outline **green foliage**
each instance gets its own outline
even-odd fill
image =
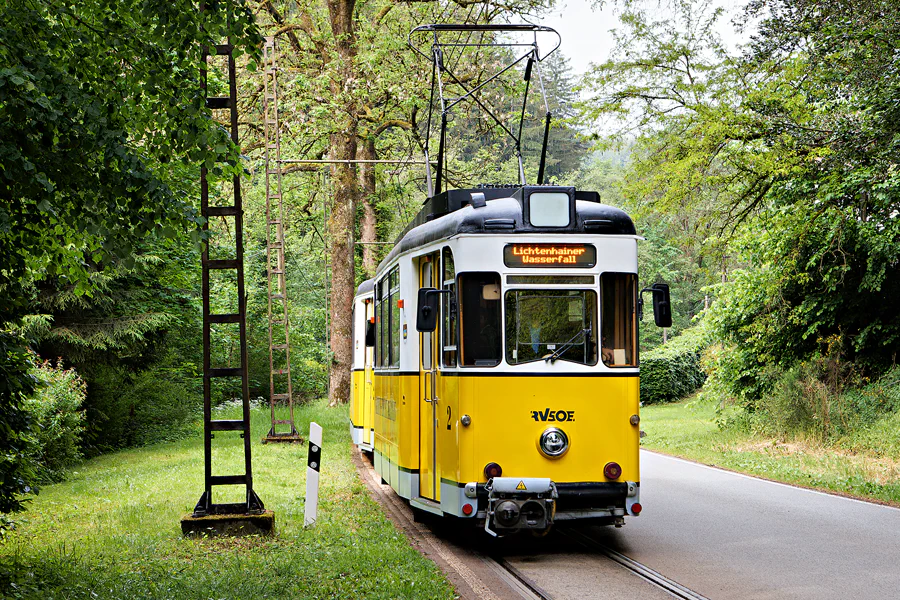
[[[147,236],[174,236],[176,230],[199,224],[199,218],[190,201],[190,176],[199,161],[214,167],[216,158],[227,158],[229,170],[239,172],[238,152],[222,128],[209,118],[197,79],[201,44],[211,44],[230,33],[233,43],[254,53],[258,38],[252,16],[240,3],[228,19],[224,7],[213,3],[202,13],[192,3],[101,0],[71,4],[53,1],[39,3],[11,0],[0,7],[0,104],[0,253],[6,258],[0,273],[0,292],[4,307],[20,310],[25,300],[21,284],[47,275],[60,277],[78,293],[87,293],[87,280],[94,264],[108,265],[122,259],[130,265],[133,243]]]
[[[690,395],[702,386],[707,377],[701,367],[701,352],[706,344],[705,340],[706,332],[702,323],[684,331],[681,335],[654,349],[641,354],[640,365],[640,398],[643,405],[675,401]]]
[[[90,294],[92,273],[120,263],[132,267],[134,247],[145,238],[170,238],[186,228],[194,230],[201,221],[192,202],[198,163],[207,163],[215,172],[240,173],[239,152],[205,107],[198,80],[202,46],[220,42],[227,35],[240,50],[256,55],[259,38],[252,15],[242,3],[207,2],[207,10],[200,13],[194,3],[153,0],[95,0],[79,2],[9,0],[0,4],[0,257],[0,328],[28,313],[35,283],[49,277],[76,295]],[[0,445],[3,449],[0,513],[22,509],[21,495],[31,489],[34,474],[24,467],[23,437],[29,426],[20,404],[34,386],[16,336],[3,331],[0,346],[3,381],[0,393]],[[214,161],[224,158],[223,169]]]
[[[64,479],[68,470],[81,459],[80,443],[84,428],[85,417],[82,407],[86,394],[86,385],[74,369],[64,369],[61,363],[54,366],[47,362],[35,366],[32,373],[40,383],[36,393],[24,403],[33,421],[32,445],[30,454],[41,482],[48,483]]]
[[[767,231],[748,233],[741,247],[742,252],[757,268],[733,272],[731,282],[717,287],[718,300],[709,312],[710,326],[725,343],[730,355],[719,358],[716,377],[726,395],[751,403],[765,394],[773,379],[770,372],[790,369],[797,362],[820,353],[827,354],[829,346],[837,344],[844,359],[854,362],[859,370],[877,374],[895,361],[900,343],[900,316],[888,299],[900,295],[900,263],[896,244],[887,242],[894,237],[895,224],[876,228],[853,217],[852,211],[825,206],[807,207],[797,205],[771,213]]]
[[[626,135],[632,125],[641,127],[623,193],[647,209],[663,210],[671,219],[662,233],[671,237],[673,223],[695,240],[698,271],[709,285],[719,271],[722,282],[708,289],[715,300],[706,318],[719,345],[710,352],[711,381],[706,386],[717,396],[754,410],[784,374],[838,346],[841,360],[852,363],[857,374],[874,377],[895,362],[900,345],[900,315],[889,300],[900,295],[900,225],[897,218],[900,74],[896,67],[896,40],[900,27],[900,8],[895,3],[869,2],[852,9],[842,2],[762,0],[749,3],[745,20],[758,23],[759,32],[741,53],[732,52],[718,37],[716,23],[723,12],[707,0],[678,0],[665,20],[642,2],[625,2],[620,46],[613,60],[596,68],[589,83],[596,94],[585,113],[596,119],[612,114],[627,118],[619,134]],[[789,375],[809,387],[811,374]],[[800,383],[784,380],[780,389],[796,389]],[[788,412],[775,410],[776,418],[793,419]]]
[[[200,416],[202,408],[202,392],[199,379],[188,379],[183,366],[177,370],[157,367],[135,372],[125,366],[98,364],[90,367],[86,372],[89,382],[89,396],[85,406],[87,414],[87,430],[85,436],[85,452],[90,455],[126,447],[148,445],[156,442],[181,439],[190,433],[192,426]]]
[[[31,370],[32,360],[25,347],[24,342],[18,335],[0,328],[0,538],[11,523],[6,515],[24,509],[23,496],[36,491],[35,485],[37,477],[28,453],[30,446],[28,436],[33,420],[24,405],[26,398],[33,394],[38,382]]]
[[[738,420],[731,425],[744,425],[761,434],[784,439],[803,439],[834,444],[858,431],[862,431],[879,420],[900,410],[900,367],[895,367],[875,382],[867,383],[863,381],[843,385],[833,379],[836,365],[827,359],[820,358],[802,362],[783,372],[766,395],[755,404],[754,410],[744,421]]]
[[[61,357],[81,374],[87,383],[87,395],[83,406],[87,413],[85,451],[92,455],[103,450],[180,436],[186,422],[197,413],[199,392],[194,378],[200,367],[200,309],[194,305],[199,294],[199,253],[187,239],[143,242],[135,248],[135,264],[131,269],[120,265],[102,272],[92,271],[89,281],[90,295],[77,295],[53,276],[33,285],[32,310],[41,311],[26,318],[20,330],[29,336],[34,347],[44,357]]]

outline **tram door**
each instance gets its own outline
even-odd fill
[[[364,426],[363,437],[363,442],[369,444],[374,448],[374,382],[373,363],[374,365],[374,346],[365,345],[364,352],[364,377],[363,400],[363,422]],[[365,303],[365,320],[366,328],[370,323],[374,324],[375,313],[374,310],[374,299],[367,299]]]
[[[437,470],[437,455],[436,432],[439,400],[436,395],[438,371],[437,367],[438,347],[440,336],[440,318],[439,327],[433,332],[420,333],[419,423],[419,453],[420,461],[419,484],[419,496],[434,500],[439,500],[439,482]],[[440,272],[439,253],[421,257],[419,265],[420,287],[440,288],[438,281]]]

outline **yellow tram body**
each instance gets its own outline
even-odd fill
[[[373,373],[373,354],[372,347],[366,344],[365,333],[369,324],[374,318],[372,282],[368,281],[360,285],[354,300],[353,317],[353,357],[351,386],[350,413],[351,435],[353,443],[365,451],[372,451],[374,444],[374,418]]]
[[[370,446],[362,434],[354,433],[354,442],[372,453],[376,472],[416,509],[470,520],[495,535],[525,529],[544,531],[556,523],[586,519],[618,525],[640,512],[639,419],[637,239],[631,219],[622,211],[600,204],[598,195],[564,187],[526,186],[510,189],[451,190],[432,198],[379,268],[375,278],[361,285],[354,303],[354,344],[362,362],[355,363],[350,429],[373,432]],[[371,345],[371,395],[365,377],[366,337]]]

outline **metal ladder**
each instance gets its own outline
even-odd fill
[[[287,291],[285,277],[284,233],[284,212],[282,198],[282,181],[279,120],[278,115],[277,64],[274,37],[266,37],[263,49],[264,69],[264,113],[266,214],[268,310],[268,330],[270,369],[270,395],[271,427],[263,442],[278,441],[302,441],[295,427],[290,361],[289,324]],[[276,403],[286,401],[289,408],[289,419],[276,419],[275,409]],[[289,431],[277,431],[277,425],[289,425]],[[276,376],[283,377],[276,386]]]
[[[233,204],[229,206],[210,206],[208,172],[205,164],[201,169],[201,213],[205,220],[202,229],[208,241],[209,221],[212,217],[234,218],[235,259],[211,259],[209,255],[209,241],[204,244],[202,254],[204,411],[204,471],[205,489],[192,514],[196,517],[214,514],[256,514],[264,511],[264,505],[253,489],[251,458],[247,344],[246,337],[246,301],[244,283],[242,228],[242,207],[240,177],[235,175],[232,182]],[[203,49],[200,83],[208,108],[215,110],[230,109],[230,133],[232,141],[239,143],[238,128],[236,70],[233,48],[229,41],[225,44]],[[216,432],[240,431],[244,450],[244,473],[236,475],[212,475],[212,441]],[[242,418],[231,420],[212,420],[211,392],[213,378],[237,378],[241,379]],[[212,328],[213,324],[239,324],[240,367],[213,367],[211,358]],[[211,314],[210,289],[210,272],[234,270],[236,279],[238,313]],[[210,56],[228,56],[228,97],[208,97],[207,83],[208,61]],[[245,503],[217,504],[213,503],[213,486],[246,485],[246,499]]]

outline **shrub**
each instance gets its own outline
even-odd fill
[[[40,383],[35,393],[25,401],[25,407],[32,417],[33,429],[29,453],[40,481],[46,483],[63,480],[68,469],[81,460],[80,443],[85,427],[85,416],[82,407],[86,394],[86,385],[74,369],[65,369],[61,363],[54,366],[47,361],[33,368],[33,374]]]
[[[167,371],[152,369],[135,376],[128,390],[124,393],[123,400],[131,409],[125,443],[131,447],[164,441],[172,441],[183,438],[193,432],[192,425],[195,420],[200,417],[202,409],[202,392],[191,389],[191,385],[178,374]]]
[[[28,455],[31,416],[24,406],[25,400],[34,390],[37,381],[32,372],[32,360],[21,337],[0,327],[0,540],[12,523],[6,514],[23,511],[27,494],[33,492],[36,479],[32,462]]]
[[[706,378],[701,366],[701,352],[705,344],[705,328],[701,323],[685,331],[665,344],[641,355],[640,393],[641,403],[649,404],[675,401],[692,393],[702,386]]]
[[[195,382],[182,375],[175,369],[153,368],[135,373],[124,366],[101,365],[92,367],[88,380],[87,412],[88,416],[87,452],[92,455],[120,448],[145,445],[161,441],[169,441],[185,437],[192,423],[200,414],[202,407],[202,394]]]
[[[814,360],[801,362],[784,372],[774,385],[771,392],[759,400],[752,421],[756,431],[782,438],[801,437],[824,441],[834,440],[864,427],[900,408],[900,367],[894,367],[875,382],[859,381],[854,385],[848,384],[846,379],[833,378],[834,368],[833,361],[818,358]]]

